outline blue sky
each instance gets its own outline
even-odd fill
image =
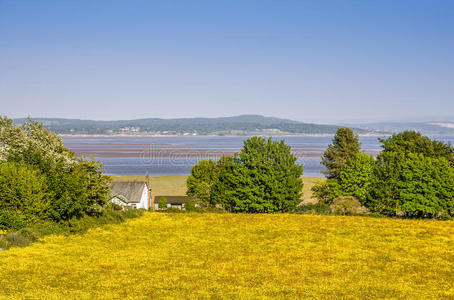
[[[44,1],[0,1],[0,113],[13,117],[31,116],[94,119],[125,119],[155,117],[210,117],[243,114],[260,114],[317,123],[356,122],[370,122],[386,120],[432,120],[454,116],[454,1],[285,1],[189,1]]]

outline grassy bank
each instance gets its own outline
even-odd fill
[[[29,227],[16,231],[11,231],[1,235],[0,242],[0,249],[8,249],[12,247],[20,247],[27,246],[34,242],[35,242],[48,235],[56,234],[60,235],[79,234],[83,233],[89,230],[89,229],[109,224],[118,224],[128,219],[137,217],[143,214],[143,210],[113,211],[106,209],[101,215],[95,216],[85,216],[79,219],[74,219],[67,221],[58,223],[50,222],[41,222]]]
[[[61,236],[53,235],[45,237],[42,242],[23,248],[14,248],[0,253],[0,297],[23,299],[90,299],[211,298],[222,299],[283,298],[342,298],[363,299],[370,298],[445,299],[454,297],[454,222],[445,222],[425,220],[404,220],[355,217],[273,214],[269,215],[225,214],[176,214],[146,213],[141,217],[121,224],[93,229],[82,235]]]
[[[152,188],[152,196],[159,195],[173,195],[171,196],[186,195],[186,182],[187,176],[161,176],[159,177],[150,177],[151,184]],[[314,184],[325,179],[324,177],[302,177],[304,185],[303,190],[303,195],[302,200],[305,202],[315,202],[316,200],[312,198],[312,194],[311,189]],[[121,176],[119,177],[113,177],[113,180],[119,181],[138,180],[145,181],[145,176]]]

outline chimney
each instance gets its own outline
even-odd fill
[[[147,172],[146,179],[147,193],[148,209],[152,208],[151,207],[151,188],[150,179],[148,175],[148,174]]]

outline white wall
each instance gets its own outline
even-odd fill
[[[136,208],[141,208],[148,209],[148,189],[146,184],[145,183],[143,190],[141,198],[139,203]]]
[[[127,204],[116,197],[115,197],[113,198],[109,201],[109,202],[113,203],[117,205],[124,206],[128,205]]]

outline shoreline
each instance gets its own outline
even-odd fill
[[[56,134],[60,137],[65,138],[135,138],[151,137],[167,138],[165,137],[174,138],[184,138],[213,137],[223,137],[230,138],[237,137],[248,138],[253,136],[280,137],[327,137],[334,136],[334,132],[333,134],[302,134],[272,135],[268,134],[234,135],[169,135],[147,134],[90,134]],[[363,137],[377,137],[390,136],[393,134],[380,134],[369,133],[365,134],[358,134],[358,136]],[[439,136],[453,136],[451,135],[436,135]]]

